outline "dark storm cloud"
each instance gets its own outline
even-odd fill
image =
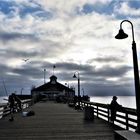
[[[6,32],[0,32],[0,40],[5,41],[15,40],[18,39],[27,39],[36,41],[37,39],[38,38],[34,36],[36,35],[31,34],[27,34],[15,32],[10,32],[12,33]]]
[[[22,67],[20,68],[15,68],[17,67],[14,68],[1,64],[0,65],[1,70],[0,77],[2,79],[7,77],[8,81],[12,83],[12,79],[15,80],[16,78],[16,82],[21,83],[23,79],[24,82],[24,80],[27,81],[31,79],[41,79],[43,76],[42,77],[43,73],[43,69],[42,69],[39,67],[35,67],[31,65],[29,64],[31,63],[28,63],[26,64]],[[10,80],[11,78],[11,82]]]
[[[5,82],[6,88],[9,95],[12,92],[17,91],[18,94],[20,94],[22,88],[24,88],[24,89],[23,93],[28,94],[30,93],[30,88],[31,90],[32,85],[38,85],[43,84],[43,70],[39,67],[35,67],[28,64],[25,64],[24,67],[20,68],[14,68],[6,66],[1,64],[0,66],[1,70],[0,77],[0,93],[1,91],[0,96],[7,94],[4,92],[6,92],[4,88],[3,81]]]
[[[129,71],[129,69],[123,70],[121,71],[123,72],[119,72],[114,76],[118,75],[116,76],[120,79],[119,80],[113,81],[107,79],[112,77],[112,72],[111,74],[109,69],[108,76],[100,71],[98,73],[94,73],[93,71],[89,70],[90,74],[86,75],[85,72],[81,71],[79,71],[80,75],[81,90],[83,87],[85,91],[85,94],[87,94],[91,96],[103,96],[124,95],[134,95],[134,83],[133,79],[130,78],[130,79],[124,77],[123,74],[126,75],[124,74]],[[73,76],[74,72],[70,70],[71,71],[61,71],[61,72],[56,74],[58,78],[58,82],[60,80],[64,81],[63,84],[67,82],[71,83],[70,84],[70,86],[75,86],[76,90],[76,94],[77,92],[77,79],[74,79]],[[91,74],[92,71],[93,74]],[[122,69],[124,68],[119,68]]]
[[[91,59],[90,59],[86,62],[90,64],[91,63],[97,62],[101,63],[112,62],[122,62],[122,59],[120,58],[115,57],[111,56],[107,56],[103,57],[98,57]]]
[[[62,63],[54,63],[37,61],[33,61],[31,62],[26,64],[21,68],[13,68],[2,65],[1,66],[1,75],[5,75],[3,77],[6,83],[6,85],[9,90],[9,92],[12,91],[17,90],[19,93],[23,85],[27,88],[31,88],[32,85],[36,85],[35,86],[43,84],[43,76],[44,72],[43,71],[45,67],[46,71],[46,81],[49,82],[49,78],[52,74],[52,69],[54,65],[56,66],[54,75],[55,74],[57,76],[58,80],[58,82],[63,81],[64,81],[62,84],[66,83],[68,80],[71,84],[70,86],[76,85],[74,86],[77,90],[77,86],[76,79],[72,79],[74,78],[73,77],[74,72],[78,70],[80,74],[81,88],[82,86],[85,90],[87,90],[89,95],[133,95],[134,93],[134,88],[133,86],[134,84],[132,79],[126,79],[124,76],[127,72],[131,70],[131,67],[125,66],[116,67],[106,66],[101,67],[103,68],[98,69],[87,64],[83,65],[74,63],[70,63],[66,62]],[[113,78],[111,77],[116,77],[121,78],[121,82],[117,81],[108,81],[107,78]],[[8,75],[7,72],[11,72],[11,75]],[[73,82],[75,80],[74,84]]]
[[[11,68],[3,64],[0,64],[0,76],[1,76],[6,72],[10,71],[11,69]]]
[[[60,76],[60,78],[68,80],[74,80],[71,77],[73,76],[74,72],[78,71],[80,75],[82,81],[88,81],[89,83],[97,81],[99,82],[104,81],[108,78],[114,78],[112,77],[119,78],[124,78],[126,73],[127,73],[132,70],[132,67],[126,66],[119,66],[113,67],[109,65],[106,65],[102,67],[97,69],[97,68],[87,64],[83,65],[74,63],[63,62],[65,63],[49,63],[45,62],[41,67],[45,67],[46,69],[46,70],[50,71],[51,70],[53,65],[57,66],[56,67],[55,69],[56,73]]]
[[[74,72],[78,70],[80,72],[88,71],[90,70],[91,72],[92,67],[88,65],[77,65],[79,64],[64,62],[66,63],[54,63],[39,61],[33,61],[29,60],[31,61],[24,66],[25,67],[20,68],[16,68],[12,70],[12,72],[19,75],[23,75],[31,78],[36,78],[34,79],[38,78],[38,79],[43,77],[43,71],[45,68],[47,73],[52,73],[52,70],[54,65],[56,66],[55,71],[60,77],[63,77],[63,79],[71,78],[72,76],[70,74],[74,75],[73,74]]]
[[[127,72],[131,71],[132,67],[126,66],[119,66],[113,67],[109,65],[105,65],[100,68],[97,69],[97,68],[87,64],[83,65],[74,63],[63,62],[65,63],[58,63],[54,64],[56,65],[56,70],[58,70],[62,71],[62,74],[65,70],[65,73],[69,73],[77,71],[79,71],[79,72],[83,77],[84,75],[87,76],[89,78],[90,76],[99,77],[120,77],[124,76]],[[48,65],[52,65],[51,63]]]
[[[68,73],[75,72],[75,71],[79,71],[80,74],[83,78],[84,76],[88,78],[87,79],[85,78],[85,80],[89,80],[88,79],[89,78],[96,77],[103,77],[107,78],[108,76],[108,78],[113,77],[120,77],[124,76],[127,72],[131,71],[132,67],[126,66],[119,66],[113,67],[109,65],[105,65],[100,68],[97,69],[97,68],[87,64],[83,65],[78,64],[74,63],[56,63],[56,69],[58,69],[62,71],[64,71]]]
[[[30,61],[26,63],[20,68],[13,68],[3,65],[0,66],[1,68],[1,72],[5,73],[10,72],[21,76],[28,77],[28,79],[32,78],[35,79],[39,79],[43,77],[43,71],[45,67],[47,73],[51,73],[54,65],[56,66],[55,71],[55,73],[64,79],[68,79],[69,77],[71,80],[72,75],[77,71],[80,73],[80,77],[81,77],[83,81],[88,81],[89,79],[89,83],[93,82],[93,79],[98,81],[102,81],[107,78],[117,77],[116,78],[124,77],[124,75],[128,72],[132,70],[132,67],[126,66],[121,66],[111,67],[110,65],[106,65],[102,67],[97,69],[97,68],[92,66],[88,64],[81,65],[81,64],[72,63],[68,62],[60,63],[52,63],[45,61],[36,61],[28,60]]]
[[[5,95],[6,95],[6,93],[3,82],[4,81],[6,89],[8,94],[12,94],[11,93],[16,91],[19,95],[21,92],[22,87],[24,89],[23,92],[25,94],[29,94],[32,86],[34,85],[38,85],[38,81],[31,80],[28,78],[23,76],[19,76],[13,75],[14,76],[10,75],[11,76],[7,75],[2,78],[4,79],[0,79],[0,89],[1,93],[0,94]]]
[[[102,68],[98,69],[87,64],[88,65],[80,65],[73,63],[56,63],[56,72],[58,68],[62,72],[59,72],[56,74],[58,78],[58,81],[61,80],[65,82],[63,83],[70,82],[70,86],[75,86],[77,93],[77,83],[75,83],[77,80],[75,79],[73,79],[73,75],[76,70],[78,69],[79,75],[80,73],[81,88],[84,88],[85,92],[85,94],[91,95],[92,96],[94,95],[99,96],[103,96],[108,95],[106,96],[121,95],[134,95],[134,84],[133,79],[125,78],[125,74],[130,71],[131,71],[132,68],[128,66],[113,67],[109,66],[103,66]],[[114,77],[120,79],[115,81],[108,80],[108,78],[112,78]],[[74,80],[76,81],[73,84],[73,82]],[[87,90],[88,92],[87,94],[86,92]]]
[[[88,71],[92,69],[92,66],[88,65],[77,64],[77,63],[63,62],[64,63],[60,62],[62,63],[56,63],[56,67],[60,70],[66,70],[77,71],[75,70],[84,71]]]
[[[29,45],[28,43],[27,46],[26,45],[24,41],[23,44],[21,42],[20,46],[15,46],[17,47],[13,48],[12,44],[6,41],[6,37],[5,40],[5,44],[9,47],[5,49],[3,45],[3,49],[0,49],[0,52],[1,56],[8,58],[15,58],[15,57],[20,59],[23,58],[29,57],[30,58],[35,57],[39,59],[37,60],[43,59],[41,58],[51,57],[55,57],[53,56],[57,57],[61,52],[62,54],[62,49],[63,47],[57,42],[56,42],[49,40],[42,40],[38,41],[40,40],[35,38],[31,36],[30,37],[32,38],[25,38],[29,41]],[[33,44],[37,47],[33,49],[32,48],[28,50],[28,48],[25,52],[25,49],[23,48],[27,48],[31,43],[31,45]],[[12,39],[13,38],[19,37],[17,36],[19,35],[13,36],[12,37],[12,33],[11,36],[11,41]],[[20,40],[21,39],[16,40],[20,42]],[[22,42],[22,39],[21,41]]]
[[[119,59],[115,57],[107,57],[103,58],[100,57],[93,59],[98,62],[121,62],[122,61],[119,57]]]
[[[85,92],[87,90],[89,95],[94,96],[94,95],[97,96],[114,96],[112,95],[123,96],[121,95],[125,96],[134,95],[135,93],[133,83],[129,83],[125,84],[115,85],[115,82],[112,82],[112,84],[105,84],[99,83],[95,84],[94,82],[94,84],[88,83],[84,83],[83,86],[85,88]]]
[[[0,52],[1,58],[2,56],[6,58],[11,58],[9,59],[14,58],[15,58],[16,55],[16,58],[20,58],[19,59],[27,57],[31,58],[37,56],[38,56],[38,54],[37,50],[27,51],[21,51],[13,49],[9,49],[5,50],[6,49],[0,49]],[[20,46],[23,47],[25,46]]]
[[[32,78],[33,79],[39,79],[43,77],[42,74],[43,76],[43,71],[42,73],[43,70],[39,68],[29,67],[26,67],[22,68],[17,68],[12,70],[12,73],[18,74],[19,75],[25,79],[25,77],[28,79]]]
[[[98,69],[95,68],[92,72],[93,73],[89,73],[87,72],[84,74],[88,75],[92,74],[94,76],[109,77],[120,77],[125,75],[126,73],[132,69],[132,67],[126,66],[121,66],[111,67],[110,65],[106,65]]]

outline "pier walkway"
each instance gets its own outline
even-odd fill
[[[95,118],[96,119],[92,122],[88,122],[84,120],[84,112],[82,111],[74,110],[74,109],[67,106],[67,104],[63,104],[51,102],[41,102],[34,105],[27,109],[25,110],[31,110],[35,111],[35,115],[33,116],[28,117],[24,117],[20,114],[22,113],[17,113],[13,116],[15,116],[15,120],[13,122],[9,122],[9,118],[10,116],[3,117],[0,121],[0,140],[90,140],[88,139],[97,140],[114,140],[114,131],[111,125],[103,120]]]

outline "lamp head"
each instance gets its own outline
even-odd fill
[[[75,74],[74,73],[73,78],[77,78]]]
[[[123,29],[120,29],[119,32],[115,37],[117,39],[124,39],[128,37],[129,36],[125,33],[124,33]]]

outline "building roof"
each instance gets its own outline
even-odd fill
[[[54,75],[53,74],[50,78],[50,82],[44,84],[36,88],[32,89],[32,91],[61,91],[66,90],[64,91],[74,92],[74,90],[70,88],[68,88],[68,87],[61,84],[62,83],[57,82],[57,77]]]

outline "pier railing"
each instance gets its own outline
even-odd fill
[[[10,109],[8,104],[4,104],[0,105],[0,119],[5,116],[9,114],[10,114]],[[22,108],[24,109],[28,107],[32,104],[32,100],[31,99],[28,99],[20,101],[22,102]]]
[[[114,124],[119,126],[123,128],[124,129],[128,130],[132,130],[132,131],[136,129],[137,124],[137,120],[136,109],[126,108],[127,107],[122,107],[122,109],[118,110],[117,109],[116,120],[115,119]],[[81,103],[80,101],[80,105],[83,107],[89,106],[94,108],[94,115],[107,121],[110,122],[110,108],[108,104],[97,103],[91,102],[82,101]]]

